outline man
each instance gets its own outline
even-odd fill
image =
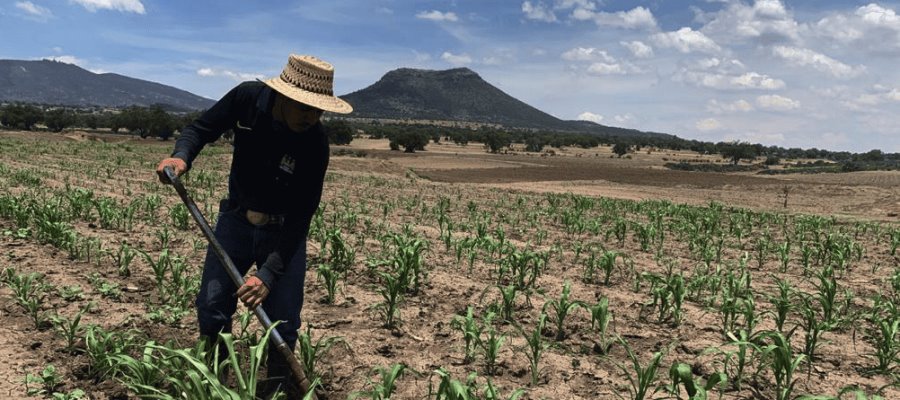
[[[319,204],[329,157],[328,140],[320,121],[323,112],[348,113],[353,110],[349,104],[333,95],[333,66],[312,56],[290,55],[288,62],[280,76],[263,81],[241,83],[192,123],[183,129],[171,157],[161,161],[156,169],[161,181],[168,182],[162,169],[172,167],[177,176],[185,173],[205,144],[215,141],[229,128],[234,131],[234,148],[229,180],[229,197],[221,202],[215,235],[243,276],[255,262],[257,269],[239,289],[235,287],[212,249],[207,251],[200,289],[196,302],[201,337],[214,341],[219,332],[229,332],[238,297],[250,310],[261,304],[273,321],[283,321],[276,329],[293,350],[300,324],[306,261],[306,239],[311,219]],[[286,363],[274,348],[269,348],[268,377],[283,380],[291,376]]]

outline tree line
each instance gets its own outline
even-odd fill
[[[832,161],[843,165],[843,170],[877,169],[892,168],[900,165],[900,153],[885,153],[876,149],[865,153],[816,149],[787,148],[742,142],[708,142],[684,139],[672,135],[621,136],[482,126],[478,128],[450,127],[420,124],[365,122],[328,117],[324,124],[331,143],[338,145],[350,144],[355,136],[362,135],[376,139],[387,138],[391,149],[411,152],[424,150],[428,144],[446,141],[462,146],[475,142],[482,144],[487,152],[498,153],[510,150],[513,144],[520,145],[527,152],[541,153],[546,147],[578,147],[588,149],[601,145],[612,146],[613,153],[620,157],[647,148],[675,151],[691,151],[701,154],[719,154],[736,165],[742,160],[755,160],[763,156],[767,165],[779,164],[782,159],[815,159]],[[15,103],[0,105],[0,128],[23,130],[45,129],[56,133],[71,128],[110,130],[115,133],[125,131],[143,137],[157,137],[166,141],[199,116],[201,112],[172,112],[162,105],[146,107],[133,106],[117,110],[90,108],[78,109]]]

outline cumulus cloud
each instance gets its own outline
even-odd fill
[[[703,52],[706,53],[716,53],[721,51],[721,47],[708,37],[699,31],[695,31],[689,27],[683,27],[677,31],[657,33],[651,36],[651,39],[657,46],[665,48],[674,48],[683,53]]]
[[[587,70],[588,73],[594,75],[621,75],[626,74],[629,72],[628,68],[618,63],[612,63],[598,62],[590,65]]]
[[[450,52],[445,52],[441,54],[441,59],[451,64],[459,66],[463,65],[472,64],[472,58],[468,55],[464,53],[462,54],[456,55]]]
[[[596,113],[587,112],[583,112],[577,116],[577,119],[583,121],[588,121],[600,124],[601,122],[604,118],[602,115],[594,114]]]
[[[30,1],[20,1],[15,3],[15,7],[20,10],[26,13],[27,16],[32,19],[41,21],[45,21],[53,16],[52,12],[48,9],[44,7],[35,4]]]
[[[446,12],[446,13],[435,10],[430,11],[424,11],[416,14],[416,18],[434,21],[443,22],[454,22],[458,21],[457,15],[453,12]]]
[[[801,26],[793,17],[780,0],[756,0],[752,6],[739,1],[729,2],[727,7],[711,15],[704,17],[709,20],[701,30],[709,36],[726,43],[750,40],[763,44],[794,42],[800,39]]]
[[[874,3],[872,3],[858,8],[855,14],[867,23],[876,26],[880,26],[895,30],[900,30],[900,18],[893,9],[886,8]]]
[[[777,46],[773,48],[773,53],[777,56],[785,60],[790,64],[803,67],[809,66],[821,72],[827,73],[838,78],[850,78],[858,76],[865,71],[865,67],[861,66],[853,67],[825,55],[808,49],[784,46]]]
[[[682,69],[672,77],[675,80],[696,86],[722,90],[742,90],[749,89],[772,90],[780,89],[785,87],[785,82],[779,79],[773,78],[767,75],[754,72],[749,72],[738,75],[725,73],[698,71],[686,69]]]
[[[796,109],[800,107],[800,102],[789,98],[778,95],[763,95],[756,98],[756,105],[762,109],[781,111],[788,111]]]
[[[561,57],[565,60],[570,61],[586,61],[601,60],[607,62],[615,62],[614,58],[608,55],[606,51],[593,48],[589,48],[577,47],[564,52]]]
[[[708,118],[697,121],[695,125],[698,130],[706,132],[718,129],[722,127],[722,124],[717,120],[713,118]]]
[[[201,68],[196,71],[196,74],[202,77],[225,77],[239,82],[259,79],[263,79],[266,77],[262,74],[250,73],[243,73],[220,69],[206,68]]]
[[[628,49],[634,57],[639,58],[650,58],[654,55],[652,47],[640,41],[621,41],[620,44],[624,47]]]
[[[69,0],[75,3],[79,4],[91,12],[95,12],[98,10],[111,10],[123,12],[129,12],[139,14],[145,14],[145,10],[144,6],[140,0]]]
[[[544,3],[539,1],[533,4],[529,0],[522,3],[521,9],[527,19],[536,20],[546,22],[553,22],[557,21],[556,17],[552,10],[545,5]]]
[[[855,49],[861,49],[875,53],[887,53],[896,54],[900,49],[900,18],[894,10],[875,3],[859,7],[854,12],[836,13],[826,16],[815,23],[809,25],[810,32],[815,36],[845,45],[853,44]]]
[[[650,10],[640,6],[628,11],[611,12],[597,12],[587,8],[576,8],[572,14],[572,18],[578,20],[592,20],[599,26],[606,26],[630,29],[653,28],[657,28],[657,21]]]
[[[42,59],[46,60],[50,60],[64,63],[69,64],[81,66],[86,66],[87,62],[74,56],[70,55],[62,55],[60,56],[55,56],[43,57]]]
[[[877,85],[863,93],[859,93],[851,94],[846,91],[841,91],[836,95],[843,98],[841,103],[848,108],[858,111],[872,111],[877,107],[886,103],[900,102],[900,89]]]
[[[749,112],[754,110],[753,105],[746,100],[742,99],[729,103],[724,103],[714,99],[707,102],[707,111],[717,114],[721,114],[741,112]]]

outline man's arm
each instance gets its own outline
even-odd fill
[[[176,141],[174,150],[171,157],[183,160],[186,165],[186,169],[190,169],[193,161],[205,145],[218,139],[223,133],[234,125],[241,111],[241,107],[253,106],[251,102],[247,102],[247,90],[243,89],[243,85],[238,85],[229,92],[213,106],[190,124],[185,127]]]

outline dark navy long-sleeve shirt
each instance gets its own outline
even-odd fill
[[[300,245],[304,246],[311,220],[320,202],[325,174],[329,159],[329,149],[327,137],[321,123],[299,133],[279,128],[274,124],[271,110],[276,93],[262,82],[244,82],[233,89],[191,124],[184,128],[176,143],[172,156],[182,159],[190,166],[205,144],[216,141],[229,128],[235,133],[233,156],[229,181],[229,204],[234,207],[285,216],[280,242],[264,264],[258,268],[257,276],[271,289]]]

